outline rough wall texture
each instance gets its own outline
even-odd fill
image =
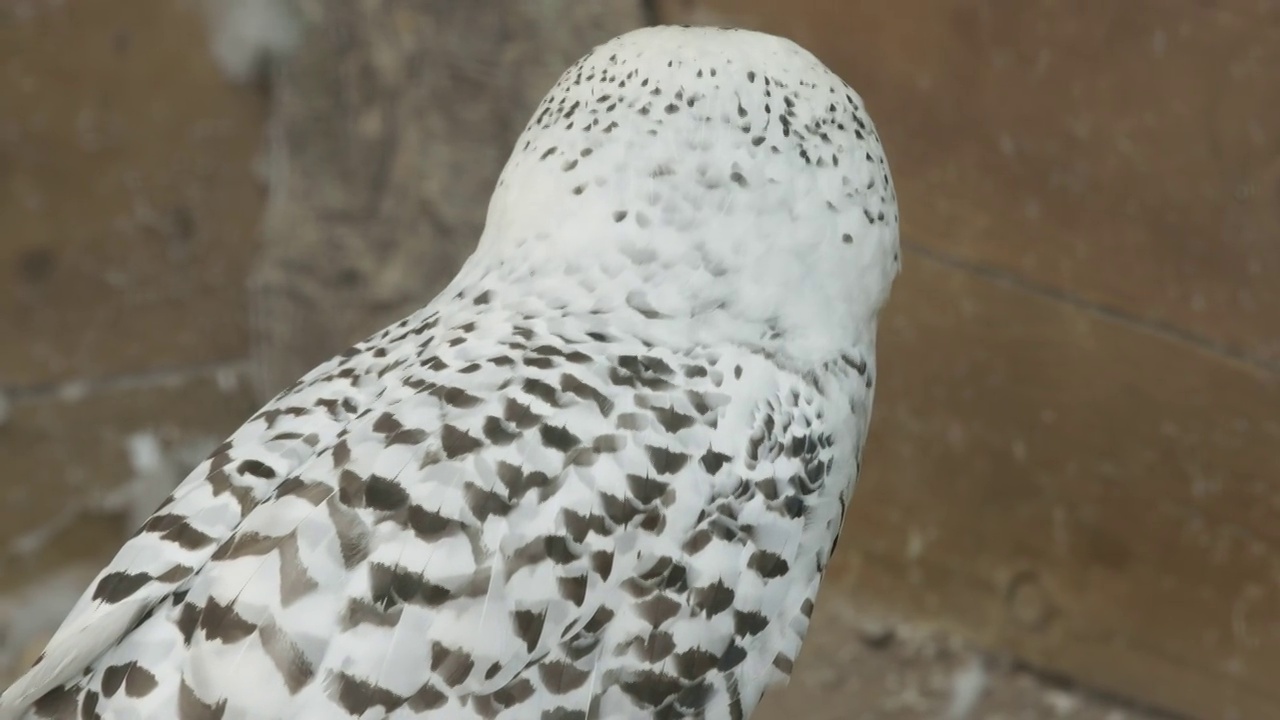
[[[641,4],[632,0],[585,3],[570,0],[510,1],[491,3],[426,3],[403,0],[306,0],[299,4],[310,32],[307,42],[286,62],[275,83],[271,121],[270,198],[263,251],[253,273],[254,356],[261,392],[268,397],[328,356],[422,305],[444,286],[471,251],[481,231],[489,194],[514,141],[534,107],[564,69],[593,45],[642,24]]]
[[[266,114],[262,96],[228,85],[206,52],[200,15],[172,0],[146,0],[117,4],[13,1],[0,4],[0,404],[9,408],[0,412],[0,593],[74,560],[103,562],[130,527],[134,505],[159,501],[147,487],[171,485],[194,461],[156,479],[154,470],[224,436],[254,408],[243,368],[249,352],[244,278],[257,251],[256,232],[264,203],[251,166]]]

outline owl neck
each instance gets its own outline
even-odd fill
[[[787,271],[763,262],[722,265],[695,251],[660,260],[620,251],[586,253],[578,256],[505,254],[500,258],[473,255],[446,293],[453,302],[493,305],[497,315],[508,315],[610,336],[624,336],[654,346],[686,351],[701,347],[736,346],[765,356],[802,374],[848,357],[865,358],[874,355],[876,327],[874,312],[858,318],[837,293],[846,291],[799,279],[778,281]]]

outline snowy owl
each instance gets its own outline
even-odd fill
[[[787,40],[744,30],[656,27],[631,32],[599,46],[567,70],[535,111],[497,182],[478,247],[449,286],[424,308],[317,367],[255,414],[177,487],[91,584],[31,670],[0,698],[0,718],[586,720],[590,718],[748,718],[768,686],[786,681],[799,651],[859,467],[874,396],[876,319],[899,269],[898,207],[881,143],[858,95],[807,51]]]

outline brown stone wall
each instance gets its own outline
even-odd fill
[[[8,408],[0,422],[0,593],[75,560],[102,563],[120,542],[133,513],[118,490],[179,479],[179,468],[163,479],[147,477],[155,459],[130,447],[157,446],[159,460],[220,439],[254,409],[244,369],[248,353],[246,274],[257,251],[264,190],[252,173],[267,108],[259,93],[227,84],[208,54],[200,14],[184,3],[165,0],[48,3],[17,0],[0,4],[0,396]]]
[[[294,0],[319,28],[285,64],[276,82],[270,124],[272,193],[266,216],[264,250],[251,275],[255,377],[265,399],[332,354],[420,307],[442,289],[471,251],[481,232],[491,190],[514,142],[538,102],[563,71],[592,46],[642,24],[641,5],[634,0],[554,0],[475,3],[430,3],[398,1]]]

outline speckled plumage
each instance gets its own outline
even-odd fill
[[[499,181],[478,249],[449,287],[427,307],[326,362],[269,403],[192,472],[95,580],[32,670],[0,697],[0,718],[445,718],[449,719],[748,718],[766,687],[790,674],[856,476],[872,405],[876,316],[898,271],[897,206],[882,147],[857,95],[808,53],[788,41],[747,31],[661,27],[634,31],[599,47],[568,70],[534,114]]]

